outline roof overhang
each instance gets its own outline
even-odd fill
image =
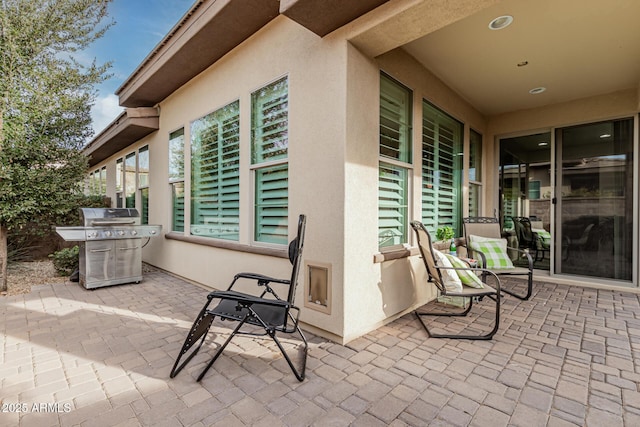
[[[159,129],[159,112],[157,108],[128,108],[112,122],[83,149],[84,154],[89,157],[89,165],[93,166],[97,164],[130,145]]]
[[[284,15],[318,35],[322,37],[350,22],[383,4],[389,0],[360,0],[356,1],[334,0],[280,0],[280,12]]]
[[[127,107],[151,107],[157,104],[252,35],[279,14],[279,0],[216,0],[214,1],[198,1],[193,6],[145,59],[126,81],[116,91],[121,105]]]

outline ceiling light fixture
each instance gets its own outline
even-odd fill
[[[548,144],[548,142],[540,142],[539,141],[538,146],[547,146]]]
[[[529,89],[529,93],[533,95],[538,94],[539,94],[546,91],[546,88],[544,87],[536,87],[538,88],[534,88],[530,90]]]
[[[611,134],[605,134],[607,133],[600,135],[600,138],[607,138],[611,137]]]
[[[498,30],[503,29],[510,25],[513,21],[513,17],[509,15],[504,15],[496,18],[491,21],[488,26],[490,30]]]

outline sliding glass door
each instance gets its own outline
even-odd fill
[[[500,139],[500,219],[503,226],[503,234],[509,241],[509,246],[529,250],[534,258],[534,267],[538,269],[550,270],[551,237],[551,196],[552,192],[551,169],[551,132],[544,132],[529,135]],[[524,258],[517,258],[512,260],[524,267],[528,261]]]
[[[634,228],[633,119],[624,119],[564,128],[556,130],[556,204],[555,209],[556,237],[555,265],[555,273],[629,281],[633,280],[633,246]]]

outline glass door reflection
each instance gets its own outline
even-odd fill
[[[628,281],[632,281],[633,236],[633,118],[558,129],[556,135],[557,161],[556,196],[557,200],[556,213],[557,234],[555,243],[562,249],[555,252],[555,272],[560,273]]]

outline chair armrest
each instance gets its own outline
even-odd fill
[[[479,251],[472,249],[465,245],[461,245],[466,248],[467,252],[467,254],[476,259],[480,258],[482,266],[486,266],[486,256],[480,251]],[[473,256],[473,254],[477,254],[480,256]]]
[[[239,273],[234,276],[234,282],[241,278],[249,279],[258,281],[260,285],[261,284],[271,283],[271,282],[283,284],[290,284],[290,280],[286,279],[280,279],[267,276],[260,274],[255,273],[243,272],[244,273]]]
[[[492,271],[484,268],[468,267],[470,268],[455,267],[435,266],[436,269],[443,270],[445,269],[450,270],[466,270],[483,273],[482,274],[483,277],[485,274],[492,275],[496,281],[495,288],[499,294],[500,290],[500,281],[497,275]]]
[[[532,270],[533,268],[533,259],[530,254],[528,250],[518,248],[508,247],[507,246],[507,250],[512,250],[525,254],[528,260],[528,266],[529,270]]]
[[[280,300],[263,298],[256,296],[235,291],[231,291],[212,291],[206,298],[211,299],[215,298],[235,301],[242,305],[249,306],[256,304],[276,307],[287,308],[291,306],[288,301]]]

